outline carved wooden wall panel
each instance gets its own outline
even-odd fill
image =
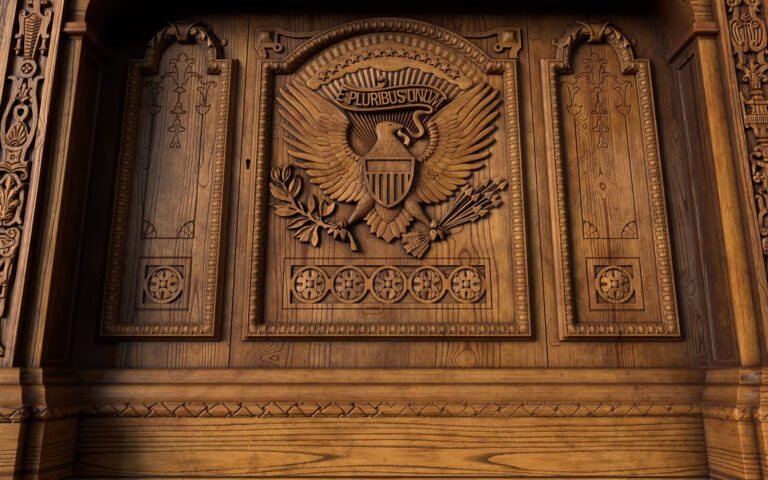
[[[234,61],[221,59],[221,41],[202,24],[172,25],[157,34],[150,43],[144,60],[130,62],[127,97],[102,327],[102,334],[108,336],[147,336],[214,337],[220,312],[223,250],[225,245],[226,195],[228,176],[228,132]]]
[[[224,274],[221,314],[221,342],[158,342],[153,339],[100,342],[90,349],[91,338],[77,339],[84,363],[107,368],[113,365],[154,368],[221,367],[353,368],[358,367],[527,366],[686,366],[703,362],[705,323],[687,320],[683,342],[559,342],[554,262],[548,160],[541,59],[554,58],[553,38],[559,38],[572,20],[558,17],[508,16],[452,24],[431,16],[429,23],[365,18],[348,25],[347,18],[323,16],[314,24],[306,17],[279,16],[272,24],[261,15],[212,14],[197,17],[227,40],[222,55],[239,63],[237,89],[231,99],[233,148]],[[610,17],[637,40],[636,52],[653,63],[661,152],[665,160],[678,277],[680,318],[708,318],[721,303],[705,304],[707,291],[694,263],[701,256],[694,218],[685,144],[689,128],[678,123],[682,117],[674,69],[654,46],[659,34],[640,19],[616,15]],[[473,222],[450,229],[443,239],[431,219],[448,219],[455,198],[459,214],[464,200],[475,193],[457,188],[446,201],[430,205],[419,196],[420,174],[431,168],[422,158],[429,148],[438,149],[442,137],[479,149],[480,158],[471,161],[467,187],[489,189],[487,214]],[[403,65],[430,75],[443,70],[421,58],[387,57],[399,52],[375,51],[377,40],[449,56],[442,68],[459,65],[461,82],[442,99],[436,85],[413,82],[405,87],[389,80],[398,70],[360,82],[366,68],[354,70],[361,49],[364,65]],[[126,92],[124,67],[143,42],[137,40],[119,50],[120,60],[106,67],[95,178],[111,177],[117,140],[108,139],[122,113],[119,104]],[[371,231],[367,214],[353,218],[358,203],[330,190],[335,186],[361,192],[384,203],[417,200],[430,225],[415,218],[407,226],[406,243],[389,229]],[[428,140],[442,112],[464,108],[458,103],[464,91],[488,103],[477,110],[498,113],[490,122],[476,145],[456,135],[438,135],[431,148]],[[403,172],[362,171],[377,143],[376,127],[388,114],[401,117],[390,122],[403,124],[381,146],[378,167],[395,165],[391,149],[402,155]],[[317,159],[330,157],[336,166],[357,155],[361,181],[319,181]],[[592,224],[619,238],[625,226],[648,212],[634,207],[604,218],[596,207]],[[366,111],[364,103],[393,97],[397,107],[398,96],[419,95],[424,103],[384,112]],[[86,263],[87,284],[103,289],[103,271]],[[386,191],[371,181],[393,172],[403,180]],[[514,313],[520,298],[521,319],[527,318],[527,333],[514,333]],[[317,78],[343,61],[339,77],[322,86]],[[101,305],[77,307],[91,317],[102,316]],[[91,224],[101,229],[111,215],[99,211]],[[415,115],[424,128],[424,137],[405,145],[406,138],[418,137]],[[112,196],[104,187],[97,187],[96,201]],[[708,276],[719,293],[719,269]],[[615,56],[611,46],[589,43],[576,49],[604,47]],[[523,261],[528,273],[514,268],[516,255]],[[640,298],[648,301],[648,284],[643,282]],[[89,251],[99,247],[98,236],[89,240]],[[642,195],[641,186],[632,185],[632,197]],[[622,259],[640,258],[632,252],[615,256]],[[639,243],[650,229],[638,228]],[[645,315],[641,310],[627,310],[627,316]],[[720,242],[715,236],[710,247],[718,252]],[[597,311],[606,317],[617,318],[610,310]],[[616,162],[612,176],[621,168],[627,163]],[[158,314],[159,324],[174,320]],[[350,132],[338,137],[338,125]],[[83,330],[95,320],[83,319]],[[508,341],[515,336],[531,341]]]
[[[641,337],[675,337],[680,336],[662,170],[649,61],[635,59],[630,42],[612,25],[599,23],[577,23],[556,42],[557,59],[543,62],[544,85],[548,90],[547,126],[550,145],[550,183],[553,212],[557,277],[557,306],[561,338],[636,336]]]
[[[433,25],[403,19],[376,19],[347,24],[308,38],[290,51],[290,36],[271,31],[261,33],[258,47],[261,94],[258,112],[257,195],[252,234],[253,243],[248,336],[530,336],[528,276],[518,105],[517,56],[520,30],[510,29],[477,35],[494,41],[492,57],[470,41]]]

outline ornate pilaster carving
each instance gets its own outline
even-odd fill
[[[725,0],[728,23],[727,32],[734,57],[734,63],[737,74],[744,126],[747,131],[747,140],[750,151],[749,160],[757,212],[757,220],[763,254],[768,258],[768,98],[766,98],[766,82],[768,82],[768,62],[766,58],[766,50],[768,46],[768,38],[762,0]]]
[[[30,174],[31,161],[30,156],[38,131],[40,107],[40,86],[44,79],[44,58],[48,53],[51,21],[53,17],[52,3],[48,0],[26,0],[20,3],[16,27],[12,40],[13,46],[8,65],[5,93],[2,99],[2,116],[0,120],[0,317],[5,317],[10,288],[13,284],[14,271],[24,226],[24,217]],[[0,356],[4,352],[0,346]]]

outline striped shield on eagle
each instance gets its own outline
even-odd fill
[[[413,183],[416,159],[396,136],[396,130],[403,127],[391,122],[382,122],[376,127],[379,140],[369,152],[362,158],[365,184],[369,192],[377,203],[387,208],[392,208],[401,203],[409,192]]]

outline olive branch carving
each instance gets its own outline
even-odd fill
[[[270,192],[277,201],[271,204],[278,216],[291,220],[288,226],[289,230],[293,231],[292,236],[303,243],[308,243],[315,247],[319,245],[321,229],[326,231],[329,236],[337,241],[349,243],[351,251],[357,251],[358,247],[356,241],[344,222],[335,223],[327,219],[336,211],[336,203],[317,198],[313,193],[309,196],[306,205],[299,199],[303,185],[300,177],[296,176],[289,165],[282,169],[278,167],[272,169],[271,174]]]

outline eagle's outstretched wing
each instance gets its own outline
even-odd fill
[[[483,167],[483,161],[491,154],[486,148],[494,141],[491,135],[496,127],[494,123],[499,113],[497,108],[500,102],[498,91],[487,85],[480,84],[462,93],[432,118],[430,126],[430,144],[421,158],[422,163],[417,167],[415,191],[420,201],[429,204],[444,202],[460,187],[466,184],[473,171]]]
[[[342,111],[313,91],[299,83],[283,88],[277,102],[284,121],[282,127],[290,134],[285,136],[289,154],[296,159],[295,165],[306,171],[310,178],[311,183],[316,185],[333,200],[346,203],[359,201],[362,197],[365,189],[361,173],[360,156],[353,151],[348,142],[349,121]]]

